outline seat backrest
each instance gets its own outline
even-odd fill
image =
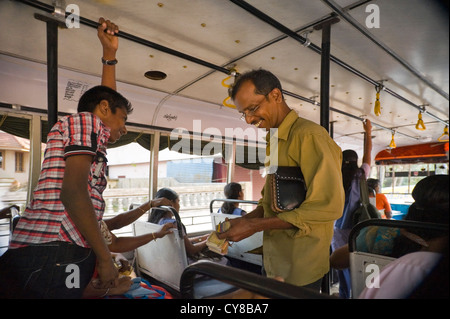
[[[350,252],[350,269],[352,294],[352,298],[357,299],[358,297],[365,288],[370,286],[374,282],[374,278],[385,266],[397,258],[388,257],[381,255],[374,254],[361,252]]]
[[[396,259],[392,256],[395,238],[399,235],[401,229],[421,229],[427,231],[431,231],[435,230],[448,232],[448,225],[409,221],[403,221],[379,219],[371,219],[362,222],[353,227],[349,237],[350,269],[352,292],[352,298],[358,298],[362,291],[367,287],[372,287],[376,290],[376,277],[382,270],[385,266]]]
[[[257,265],[262,266],[262,255],[247,252],[258,248],[263,245],[263,232],[258,232],[249,237],[242,240],[238,242],[234,242],[228,247],[228,251],[227,256],[248,262]],[[236,215],[231,215],[219,213],[211,213],[212,225],[215,230],[216,226],[227,218],[231,219],[241,217]]]
[[[155,241],[152,241],[136,249],[136,263],[138,270],[148,275],[179,291],[179,287],[181,275],[188,264],[184,243],[184,239],[179,235],[178,230]],[[157,232],[164,226],[139,220],[133,224],[134,234],[137,236],[154,232]]]

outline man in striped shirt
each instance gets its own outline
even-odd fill
[[[84,288],[90,280],[96,266],[100,281],[100,288],[106,289],[117,286],[118,274],[107,246],[103,239],[98,225],[103,215],[105,204],[101,195],[107,184],[105,175],[107,144],[115,142],[123,135],[127,133],[125,126],[127,116],[132,110],[130,102],[116,91],[114,63],[107,63],[114,60],[118,45],[118,38],[113,34],[119,31],[114,24],[101,18],[99,22],[98,35],[103,47],[103,58],[102,85],[91,88],[80,98],[77,113],[63,118],[55,124],[48,136],[39,182],[33,194],[33,198],[21,218],[14,231],[9,249],[0,260],[0,298],[74,298],[81,297]]]

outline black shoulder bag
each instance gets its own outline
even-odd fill
[[[295,209],[299,207],[306,197],[306,187],[301,169],[297,166],[293,167],[281,166],[283,167],[278,167],[275,173],[269,175],[271,185],[272,205],[272,210],[279,213]]]
[[[360,196],[361,206],[354,211],[352,219],[353,223],[353,226],[362,221],[374,218],[381,218],[381,214],[375,206],[370,203],[369,198],[367,185],[366,180],[364,174],[360,179]]]

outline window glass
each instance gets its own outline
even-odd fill
[[[447,174],[449,173],[448,168],[448,164],[446,163],[438,163],[434,166],[436,166],[435,171],[436,174]]]
[[[26,205],[29,174],[30,144],[28,139],[10,134],[0,130],[0,209],[12,205],[16,205],[23,211]],[[9,219],[0,219],[0,256],[6,251],[9,243]],[[30,125],[27,120],[27,125]]]
[[[179,196],[180,202],[180,217],[188,233],[192,233],[204,231],[212,229],[209,204],[213,199],[220,198],[224,198],[223,190],[227,180],[227,165],[222,158],[221,152],[210,155],[200,155],[181,153],[167,149],[159,151],[158,162],[158,184],[157,189],[164,187],[172,188]]]
[[[113,148],[108,148],[107,153],[108,166],[107,173],[107,179],[108,185],[103,194],[106,205],[104,216],[105,219],[110,218],[129,209],[131,205],[139,205],[149,200],[149,185],[150,151],[135,142],[133,142],[125,145]],[[132,226],[130,225],[113,231],[113,233],[120,236],[130,236],[132,233]],[[145,220],[149,217],[145,214],[140,218]]]

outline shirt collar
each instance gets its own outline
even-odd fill
[[[273,136],[278,138],[279,139],[287,140],[289,135],[290,130],[292,126],[297,119],[298,117],[297,113],[293,110],[291,110],[286,116],[281,123],[278,128],[272,129],[270,130],[275,130],[274,134]],[[267,142],[270,138],[270,132],[269,132],[266,137]]]

